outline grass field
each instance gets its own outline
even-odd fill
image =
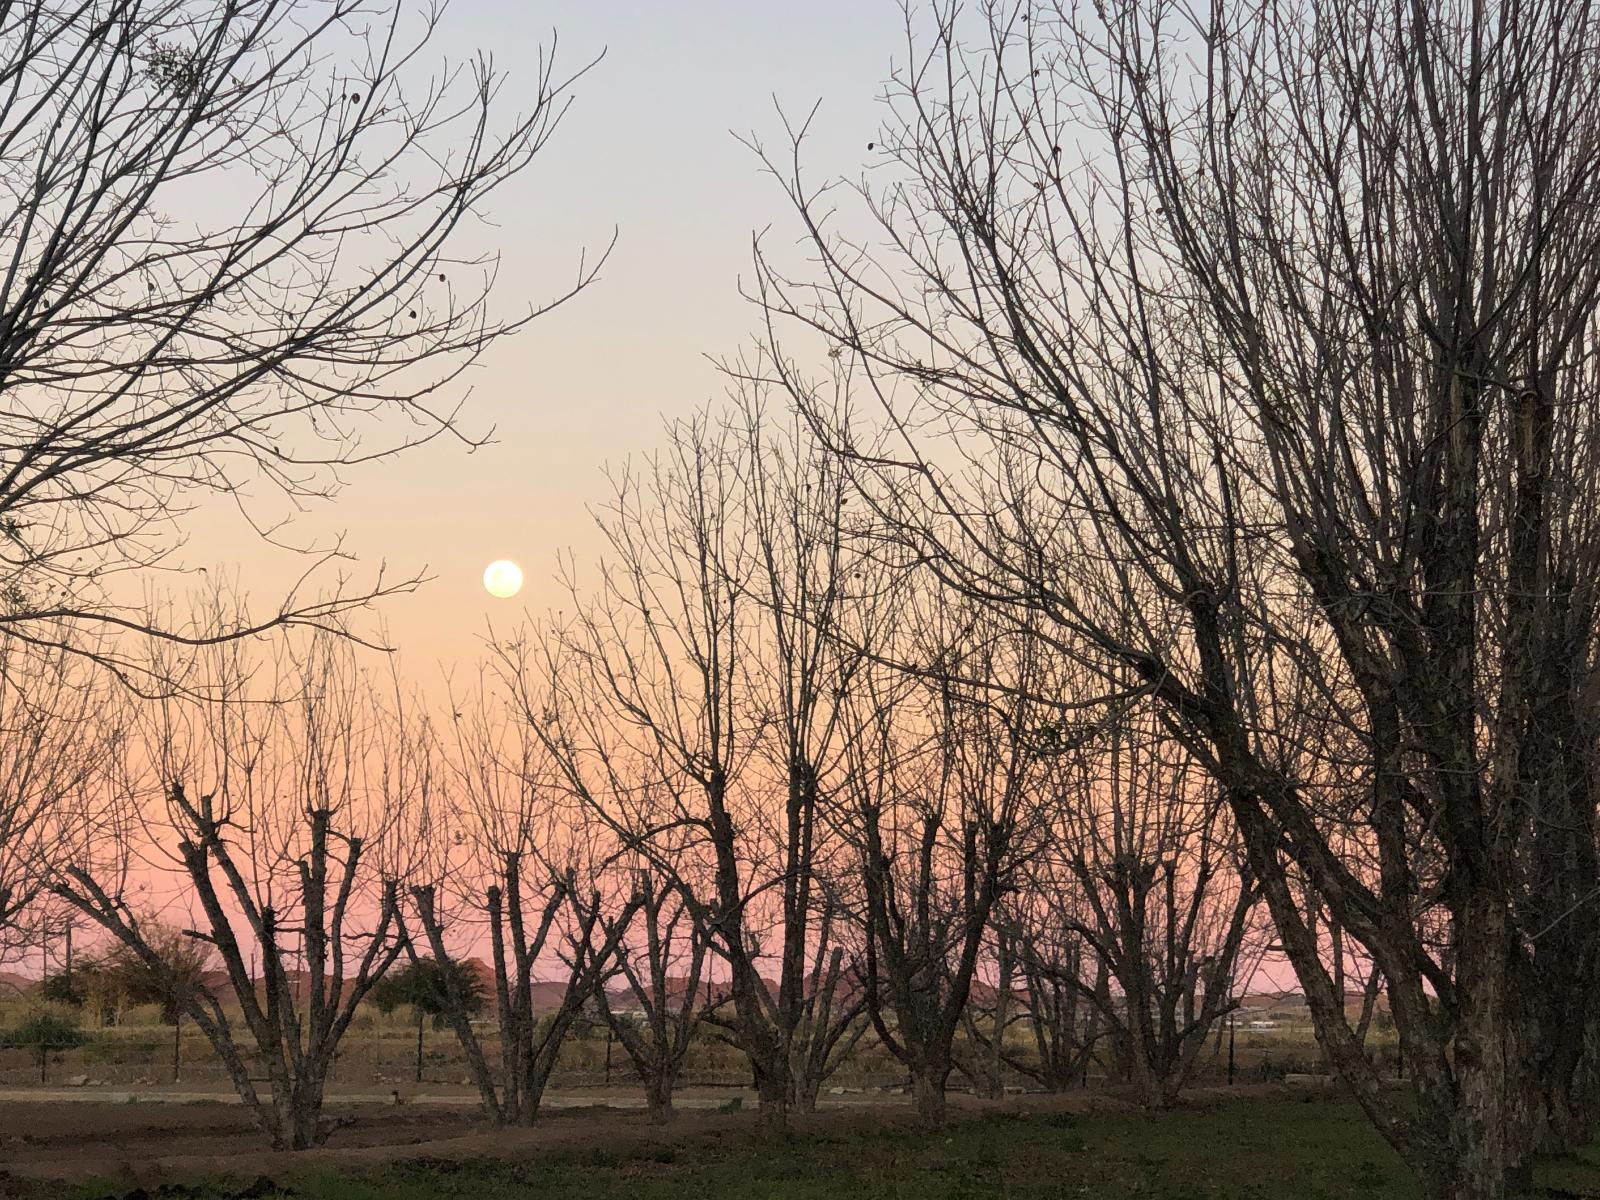
[[[1400,1200],[1418,1193],[1399,1161],[1371,1130],[1352,1103],[1324,1096],[1238,1099],[1161,1115],[1128,1112],[1080,1116],[995,1114],[958,1123],[944,1133],[930,1134],[878,1123],[854,1131],[816,1131],[769,1139],[744,1127],[623,1153],[596,1149],[551,1153],[520,1162],[414,1160],[363,1174],[312,1173],[272,1181],[222,1181],[158,1189],[151,1196],[204,1198],[285,1196],[308,1200],[431,1200],[435,1197],[471,1197],[480,1200],[849,1200],[951,1200],[1101,1197],[1111,1200],[1329,1200],[1348,1197]],[[1600,1197],[1599,1149],[1540,1165],[1535,1197]],[[103,1184],[54,1185],[46,1192],[13,1180],[14,1195],[40,1200],[46,1195],[91,1200],[130,1194]]]

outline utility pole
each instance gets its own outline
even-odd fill
[[[1236,1068],[1235,1053],[1235,1013],[1231,1008],[1229,1013],[1227,1082],[1230,1087],[1234,1085]]]

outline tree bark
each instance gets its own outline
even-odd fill
[[[652,1124],[665,1125],[675,1120],[677,1115],[673,1100],[674,1090],[674,1083],[672,1079],[658,1075],[644,1082],[648,1114]]]
[[[758,1125],[764,1132],[775,1133],[786,1132],[788,1128],[791,1097],[787,1079],[782,1075],[776,1075],[757,1066],[755,1083],[758,1095]]]
[[[943,1127],[947,1116],[947,1082],[950,1068],[927,1065],[912,1073],[914,1105],[918,1120],[926,1129],[938,1129]]]

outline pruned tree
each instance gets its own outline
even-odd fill
[[[868,1011],[880,1042],[911,1074],[917,1112],[923,1123],[937,1127],[945,1120],[947,1081],[957,1062],[957,1036],[966,1018],[993,916],[1039,846],[1044,825],[1041,763],[1054,755],[1041,744],[1040,727],[1053,727],[1036,697],[1047,692],[1039,641],[956,605],[953,612],[934,592],[921,598],[935,613],[920,632],[920,669],[915,676],[895,669],[861,672],[849,697],[856,714],[846,745],[848,807],[838,817],[856,851],[862,878],[861,918],[865,929],[861,979]],[[916,603],[900,593],[892,607],[896,622],[916,627]]]
[[[1061,904],[1063,892],[1055,887],[1039,888],[1034,880],[1021,888],[1014,904],[1008,904],[995,921],[1001,959],[1012,963],[1017,988],[1004,996],[1012,1005],[1010,1020],[996,1020],[996,1031],[985,1038],[974,1022],[974,1035],[1006,1066],[1055,1094],[1084,1084],[1087,1070],[1102,1037],[1101,1008],[1092,998],[1110,992],[1106,962],[1086,947],[1083,937],[1072,929]],[[1014,1023],[1021,1027],[1026,1051],[1009,1048],[1004,1037]]]
[[[170,695],[148,706],[143,722],[148,786],[116,798],[119,837],[98,839],[59,872],[53,891],[102,928],[158,980],[204,1033],[245,1106],[278,1148],[303,1149],[320,1144],[332,1129],[322,1118],[325,1086],[340,1043],[362,1001],[403,949],[399,888],[408,850],[403,828],[418,782],[390,722],[405,716],[385,712],[374,684],[356,665],[348,642],[319,632],[264,663],[253,658],[250,644],[228,639],[182,667],[168,659],[157,668],[191,698]],[[137,911],[129,868],[168,872],[193,893],[195,937],[209,946],[227,973],[229,995],[214,994],[179,976],[163,950],[162,926]],[[263,1071],[269,1089],[264,1097],[255,1086]]]
[[[845,479],[795,424],[769,428],[756,395],[721,421],[704,415],[670,425],[667,446],[641,472],[631,467],[615,480],[616,498],[597,515],[607,549],[593,593],[569,577],[577,612],[560,629],[499,644],[498,657],[506,683],[563,773],[570,792],[611,828],[626,850],[645,854],[658,869],[676,872],[704,935],[729,969],[729,1003],[713,1015],[750,1060],[765,1120],[781,1126],[792,1107],[807,1107],[860,1030],[861,999],[846,986],[841,907],[823,876],[829,779],[839,757],[837,698],[856,664],[829,632],[842,607],[848,562]],[[635,803],[643,788],[653,798],[647,807]]]
[[[436,961],[448,958],[447,939],[465,931],[488,935],[500,1053],[496,1073],[469,1019],[466,991],[446,976],[443,1015],[460,1042],[486,1114],[497,1124],[532,1125],[562,1046],[575,1023],[618,967],[618,955],[641,899],[609,895],[603,855],[589,842],[580,807],[567,801],[562,781],[522,714],[481,682],[470,698],[453,698],[453,801],[432,814],[427,828],[442,846],[416,874],[409,890],[423,945]],[[561,998],[550,1014],[536,1012],[534,996],[542,959],[555,962],[563,981]],[[415,939],[409,945],[415,962],[421,959]]]
[[[595,995],[603,1017],[626,1053],[645,1090],[648,1112],[653,1123],[669,1123],[674,1117],[673,1092],[702,1019],[701,981],[710,951],[705,936],[694,920],[676,871],[664,876],[646,864],[632,871],[632,894],[639,901],[632,928],[617,939],[618,978],[626,984],[627,1007],[622,1009],[602,986]],[[601,926],[608,936],[622,916],[601,914]]]
[[[1051,907],[1066,914],[1066,929],[1078,936],[1094,961],[1057,976],[1096,1007],[1110,1065],[1134,1085],[1144,1105],[1170,1107],[1194,1071],[1208,1037],[1237,1003],[1239,965],[1263,938],[1254,919],[1260,897],[1216,787],[1136,714],[1127,714],[1083,755],[1082,774],[1060,808],[1050,852],[1061,868],[1052,883],[1071,890]]]
[[[488,302],[496,261],[470,229],[493,194],[538,156],[565,111],[571,84],[544,55],[533,67],[525,112],[505,112],[506,81],[485,55],[430,76],[428,62],[444,5],[403,0],[73,0],[65,5],[6,5],[0,18],[0,358],[0,631],[137,669],[124,644],[98,635],[131,627],[192,638],[130,600],[117,576],[179,566],[184,514],[205,501],[232,504],[273,545],[290,545],[283,513],[335,493],[343,466],[377,459],[442,435],[481,440],[460,428],[452,388],[485,347],[584,287],[599,264],[581,264],[548,302],[497,316]],[[289,593],[272,608],[205,635],[214,638],[293,623],[334,624],[338,614],[416,582],[379,578],[364,586]],[[338,547],[299,546],[318,563],[340,555]]]
[[[544,879],[537,893],[527,885],[542,876],[529,873],[520,854],[510,853],[504,857],[499,881],[490,885],[485,896],[492,947],[492,964],[502,1060],[498,1087],[468,1016],[465,991],[446,979],[445,1016],[460,1040],[488,1115],[498,1124],[532,1125],[537,1119],[542,1098],[569,1033],[617,968],[619,949],[640,902],[637,896],[624,900],[606,896],[597,885],[585,892],[574,869]],[[564,975],[560,999],[549,1013],[537,1013],[534,998],[537,959],[549,948]],[[431,884],[412,888],[418,922],[436,956],[445,944],[446,926],[440,918]],[[524,908],[524,896],[543,895],[544,903],[538,910]],[[608,908],[615,914],[608,921],[601,918]]]

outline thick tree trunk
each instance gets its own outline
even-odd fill
[[[663,1072],[645,1081],[647,1107],[651,1124],[664,1125],[674,1121],[676,1114],[673,1099],[674,1086],[672,1079]]]
[[[1172,1108],[1177,1102],[1181,1087],[1181,1079],[1177,1074],[1162,1075],[1141,1062],[1140,1068],[1133,1073],[1132,1081],[1135,1085],[1141,1106],[1149,1110],[1162,1111]]]
[[[323,1103],[322,1085],[320,1080],[314,1082],[307,1081],[294,1088],[288,1108],[289,1126],[286,1131],[288,1148],[295,1150],[309,1149],[320,1145],[323,1139],[321,1119]]]
[[[1450,1123],[1450,1149],[1461,1174],[1456,1187],[1460,1200],[1499,1200],[1506,1195],[1508,1175],[1516,1164],[1508,1139],[1516,1122],[1518,1098],[1513,1088],[1507,1049],[1516,1015],[1511,1009],[1507,975],[1508,963],[1509,914],[1498,900],[1484,896],[1468,907],[1468,918],[1477,937],[1464,938],[1459,976],[1462,1010],[1453,1048],[1453,1063],[1458,1101]]]
[[[1597,993],[1592,989],[1564,979],[1559,991],[1530,998],[1534,1014],[1519,1025],[1522,1041],[1511,1052],[1519,1071],[1524,1097],[1520,1114],[1524,1123],[1517,1149],[1522,1158],[1537,1152],[1561,1154],[1575,1151],[1592,1142],[1600,1109],[1600,1082],[1596,1068],[1600,1061],[1600,1016],[1597,1012]],[[1521,975],[1517,972],[1513,981],[1520,986]]]
[[[757,1071],[756,1083],[758,1096],[758,1123],[765,1132],[785,1132],[788,1127],[790,1104],[789,1090],[784,1080],[771,1073]]]
[[[816,1111],[822,1080],[818,1074],[809,1074],[795,1081],[792,1104],[793,1110],[803,1114],[810,1114]]]
[[[1596,1033],[1590,1032],[1585,1039],[1589,1044],[1576,1064],[1563,1074],[1559,1074],[1547,1085],[1542,1099],[1546,1118],[1543,1138],[1537,1149],[1550,1153],[1571,1153],[1590,1143],[1594,1138],[1600,1112],[1600,1079],[1596,1079]]]
[[[1532,1161],[1525,1130],[1531,1129],[1528,1080],[1518,1048],[1519,1014],[1510,988],[1509,916],[1503,903],[1491,896],[1477,896],[1466,904],[1463,923],[1473,935],[1460,937],[1461,955],[1456,971],[1457,1003],[1447,1053],[1422,1056],[1418,1061],[1418,1134],[1397,1144],[1430,1200],[1507,1200]]]
[[[924,1127],[931,1129],[943,1128],[947,1116],[946,1089],[948,1069],[929,1066],[913,1072],[913,1093],[915,1110],[919,1121]]]
[[[512,1123],[525,1127],[535,1125],[539,1116],[543,1091],[548,1079],[549,1072],[541,1068],[539,1061],[531,1052],[524,1059],[523,1068],[517,1083],[516,1102],[511,1114]]]
[[[1126,1078],[1133,1087],[1143,1108],[1155,1110],[1165,1110],[1174,1104],[1179,1090],[1181,1072],[1164,1072],[1148,1059],[1134,1043],[1138,1036],[1137,1032],[1131,1032],[1124,1042],[1125,1050],[1122,1056]]]

